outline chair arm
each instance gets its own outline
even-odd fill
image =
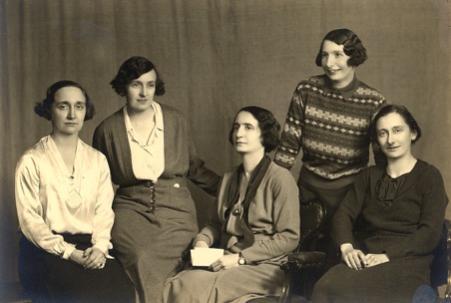
[[[445,223],[448,231],[447,236],[447,251],[448,265],[448,269],[447,286],[445,292],[445,296],[444,303],[451,303],[451,222],[448,220],[446,220]]]
[[[285,270],[298,270],[307,268],[322,267],[325,263],[326,257],[326,253],[317,251],[311,251],[309,252],[304,251],[295,253],[288,255],[288,261],[281,267]]]

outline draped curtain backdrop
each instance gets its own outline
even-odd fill
[[[313,63],[322,37],[332,28],[347,27],[357,32],[368,50],[369,60],[357,69],[358,77],[379,90],[393,103],[403,103],[410,108],[424,130],[424,136],[415,147],[417,156],[439,167],[444,176],[447,189],[451,195],[451,141],[449,47],[449,2],[445,0],[253,0],[231,1],[195,0],[188,1],[148,0],[0,0],[1,127],[0,198],[0,282],[16,281],[18,227],[14,199],[14,171],[16,162],[22,153],[50,131],[50,123],[32,113],[34,104],[44,98],[46,87],[59,79],[72,79],[84,85],[95,104],[97,113],[93,120],[86,122],[81,137],[90,144],[94,127],[108,115],[122,106],[125,101],[114,93],[109,84],[122,61],[135,54],[150,58],[158,67],[166,83],[167,93],[156,100],[179,108],[188,118],[199,154],[213,170],[222,173],[238,163],[227,139],[227,134],[236,111],[246,105],[258,105],[271,109],[282,124],[294,88],[299,81],[322,71]],[[206,219],[205,209],[211,208],[211,201],[194,188],[201,221]]]

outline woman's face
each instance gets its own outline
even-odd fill
[[[380,118],[379,119],[376,124],[377,140],[383,152],[388,159],[398,159],[411,154],[411,147],[412,141],[416,139],[417,134],[413,132],[400,114],[394,112]]]
[[[78,134],[82,128],[86,112],[86,99],[82,91],[76,87],[69,86],[58,89],[55,94],[51,109],[51,115],[53,127],[53,134],[71,135]]]
[[[262,142],[261,132],[258,121],[251,113],[245,111],[241,111],[237,115],[233,125],[233,144],[237,152],[242,153],[250,153],[264,149]]]
[[[155,92],[156,84],[156,78],[157,78],[155,70],[152,70],[148,72],[143,74],[138,78],[133,80],[127,85],[126,90],[127,108],[135,112],[142,112],[150,109],[152,104]]]
[[[328,40],[324,40],[322,48],[322,55],[321,64],[323,69],[325,73],[328,77],[333,83],[334,87],[338,88],[342,88],[348,85],[353,79],[355,71],[355,67],[349,66],[347,62],[350,58],[350,56],[346,55],[344,51],[344,46],[340,45]]]

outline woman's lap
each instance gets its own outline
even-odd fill
[[[85,269],[80,265],[73,262],[45,252],[23,238],[22,237],[21,242],[19,269],[21,281],[24,287],[34,299],[51,300],[55,302],[111,302],[113,299],[118,302],[131,302],[134,297],[134,289],[122,267],[116,259],[108,259],[104,269]]]
[[[112,230],[112,241],[118,257],[133,281],[142,301],[149,302],[157,302],[163,286],[164,281],[175,273],[182,261],[181,259],[183,251],[188,248],[197,231],[197,225],[192,222],[183,223],[178,221],[172,222],[164,218],[158,218],[152,213],[143,212],[138,209],[132,209],[124,208],[122,209],[115,209],[116,220]]]
[[[397,302],[410,302],[414,292],[419,285],[427,284],[429,279],[429,274],[427,268],[427,262],[421,258],[405,258],[394,260],[383,264],[361,270],[355,270],[351,269],[342,263],[331,268],[316,284],[313,295],[313,302]]]
[[[278,265],[266,264],[259,265],[248,265],[235,267],[217,272],[213,272],[208,270],[198,269],[187,270],[180,273],[166,282],[164,292],[165,302],[239,302],[239,298],[249,298],[268,295],[277,295],[281,292],[281,288],[284,278],[284,274]]]

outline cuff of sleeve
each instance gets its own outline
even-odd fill
[[[66,244],[65,247],[64,251],[61,257],[62,257],[62,258],[67,260],[75,250],[76,249],[75,245],[71,244]]]
[[[112,249],[112,246],[110,242],[108,241],[99,241],[93,245],[93,248],[97,248],[98,249],[106,256],[108,256],[108,252],[111,247]]]
[[[194,244],[199,241],[203,241],[207,243],[210,247],[212,244],[212,239],[211,239],[207,236],[203,234],[198,234],[194,239]]]
[[[254,261],[258,259],[253,250],[248,248],[243,250],[240,253],[241,257],[243,257],[246,261],[247,264],[251,263],[256,262]]]

